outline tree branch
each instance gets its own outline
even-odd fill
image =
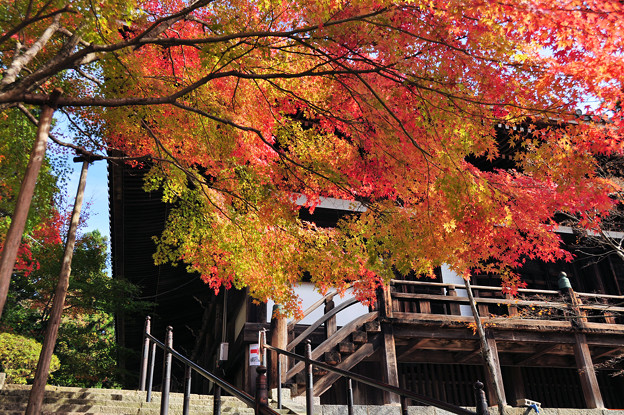
[[[16,80],[17,76],[24,66],[28,64],[38,53],[60,27],[60,14],[55,15],[53,23],[48,26],[39,39],[23,54],[19,56],[15,56],[9,68],[5,71],[4,76],[0,82],[0,90],[4,90]]]

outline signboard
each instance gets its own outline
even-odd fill
[[[249,347],[249,365],[252,366],[259,366],[260,364],[260,359],[259,344],[251,344]]]

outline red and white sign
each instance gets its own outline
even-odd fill
[[[260,359],[259,344],[251,344],[249,347],[249,365],[252,366],[259,366],[260,364]]]

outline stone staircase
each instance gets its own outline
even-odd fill
[[[42,415],[160,415],[160,392],[153,392],[151,402],[145,402],[146,392],[129,390],[95,389],[47,386],[46,388]],[[23,415],[26,408],[31,386],[6,384],[0,392],[0,415]],[[200,415],[213,414],[213,397],[209,395],[198,395],[192,394],[190,400],[190,415]],[[227,415],[253,415],[255,410],[247,407],[234,397],[224,396],[222,400],[222,414]],[[183,408],[183,393],[170,393],[169,415],[181,415]],[[281,413],[291,413],[286,410]]]

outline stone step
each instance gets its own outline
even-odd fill
[[[94,402],[108,402],[122,404],[133,404],[146,402],[146,397],[145,392],[140,396],[130,398],[124,397],[119,400],[119,397],[102,394],[89,395],[85,394],[79,394],[75,395],[69,394],[51,394],[46,392],[44,399],[45,402],[60,401],[69,403]],[[0,401],[10,402],[28,401],[28,394],[0,394]],[[212,406],[213,402],[212,396],[190,395],[190,403]],[[183,403],[183,396],[179,397],[175,396],[168,399],[172,403]],[[233,397],[222,397],[223,403],[231,401],[235,403],[240,401]],[[151,402],[160,402],[161,398],[160,394],[156,395],[154,393],[151,398]]]
[[[138,391],[122,391],[121,393],[117,391],[93,392],[93,390],[69,391],[64,391],[50,390],[46,389],[45,394],[45,398],[64,399],[106,400],[120,402],[144,402],[146,398],[147,393]],[[5,397],[11,399],[28,398],[30,391],[29,389],[8,389],[0,391],[0,397]],[[190,394],[190,400],[196,402],[202,402],[206,404],[212,404],[212,395],[206,395]],[[184,398],[183,393],[170,393],[170,402],[182,402]],[[160,400],[161,396],[160,392],[152,392],[151,397],[152,401]],[[225,396],[223,400],[236,400],[236,398]]]
[[[145,402],[146,392],[130,390],[90,389],[85,388],[46,386],[42,415],[160,415],[161,392],[152,392],[152,402]],[[0,392],[0,415],[22,415],[26,408],[30,391],[30,385],[5,385]],[[222,415],[254,415],[254,409],[248,407],[235,397],[229,396],[222,396]],[[212,413],[213,407],[213,396],[192,394],[190,398],[190,415],[207,415]],[[180,393],[171,393],[169,399],[169,415],[182,415],[184,394]],[[293,413],[285,409],[276,412],[283,414]]]

